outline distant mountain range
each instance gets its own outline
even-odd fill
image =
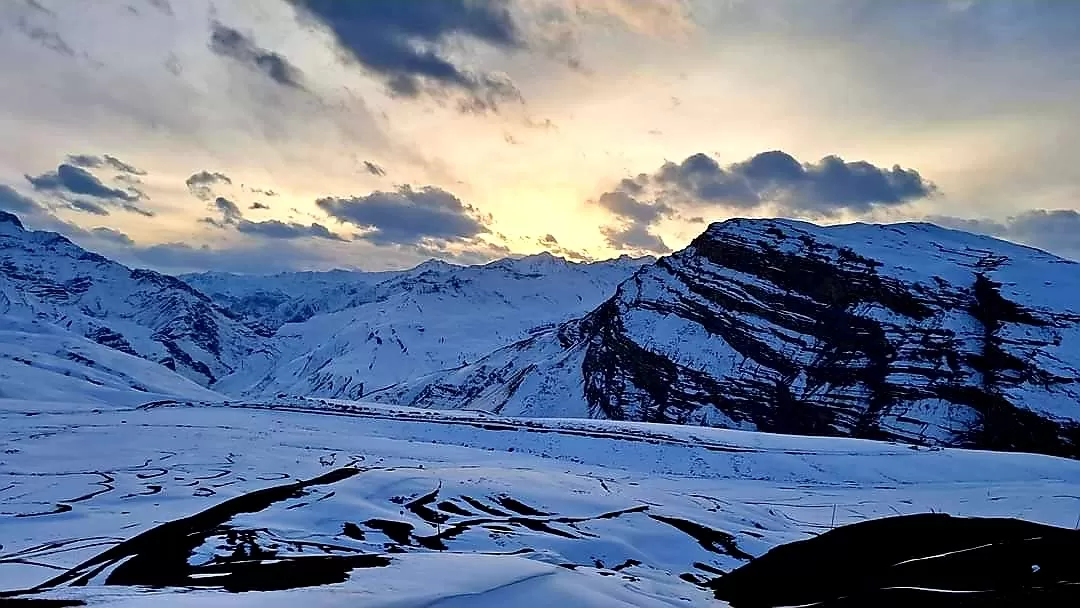
[[[434,408],[479,409],[510,415],[599,418],[714,426],[785,433],[866,437],[913,443],[1033,451],[1080,458],[1080,266],[1038,250],[925,224],[817,226],[784,220],[734,220],[712,225],[685,250],[659,260],[625,258],[589,264],[573,263],[545,254],[469,267],[430,261],[410,270],[379,273],[339,271],[252,277],[207,272],[177,278],[124,266],[83,250],[57,234],[24,230],[15,215],[0,212],[0,398],[57,400],[76,392],[104,403],[158,398],[273,400],[291,396],[369,400]]]
[[[432,260],[407,271],[383,273],[344,272],[318,273],[293,273],[268,277],[230,277],[217,274],[184,276],[190,284],[204,290],[220,305],[237,316],[276,330],[273,336],[274,359],[264,366],[251,366],[222,380],[217,387],[225,392],[253,397],[295,395],[359,400],[371,391],[435,371],[467,364],[496,349],[590,312],[611,295],[620,283],[652,258],[621,259],[587,264],[572,263],[546,253],[517,259],[506,259],[479,266],[459,266]]]

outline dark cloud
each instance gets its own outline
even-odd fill
[[[380,1],[291,0],[302,19],[326,27],[346,56],[381,77],[393,94],[405,97],[416,97],[426,92],[452,90],[465,93],[467,98],[462,108],[471,111],[495,110],[501,101],[520,100],[520,94],[510,81],[492,74],[474,73],[460,66],[442,52],[443,46],[457,38],[470,38],[501,49],[511,50],[524,48],[525,42],[511,15],[508,0],[436,0]]]
[[[33,213],[38,212],[43,208],[35,201],[26,196],[21,194],[13,188],[7,185],[0,184],[0,210],[18,213]]]
[[[147,172],[136,167],[108,154],[101,156],[82,154],[76,155],[69,155],[66,161],[70,164],[87,169],[95,169],[108,167],[123,174],[138,176],[145,176]]]
[[[233,228],[240,233],[272,239],[288,239],[313,238],[343,241],[348,241],[319,223],[304,224],[274,220],[255,222],[244,219],[243,213],[237,204],[224,197],[216,197],[209,205],[212,211],[216,212],[219,217],[204,217],[198,221],[222,229]],[[269,208],[264,205],[257,203],[251,208]]]
[[[551,246],[555,246],[559,245],[559,243],[555,236],[551,234],[547,234],[539,239],[539,243],[543,245]]]
[[[610,246],[618,250],[664,254],[671,253],[671,249],[664,242],[662,238],[650,231],[649,227],[641,224],[630,224],[622,227],[602,227],[601,231]]]
[[[250,210],[269,210],[270,208],[269,206],[263,203],[259,202],[253,202],[249,207]]]
[[[85,168],[100,168],[104,166],[104,159],[98,156],[83,154],[74,154],[67,157],[67,162],[74,165]]]
[[[126,211],[147,217],[154,217],[155,213],[132,204],[128,203],[121,204],[121,208]]]
[[[1002,221],[983,219],[972,219],[938,215],[928,216],[926,220],[945,227],[990,235],[1026,244],[1074,259],[1080,259],[1080,212],[1070,209],[1047,210],[1034,208]]]
[[[898,206],[936,194],[936,187],[913,170],[899,167],[881,168],[863,161],[846,161],[837,156],[828,156],[815,163],[804,163],[781,151],[771,151],[756,155],[744,161],[724,166],[705,153],[693,154],[679,163],[667,162],[654,173],[623,179],[613,190],[603,194],[594,202],[614,215],[618,224],[602,230],[610,245],[623,249],[664,253],[671,250],[652,229],[663,220],[677,218],[700,223],[700,215],[687,216],[686,212],[712,208],[725,211],[758,209],[766,206],[783,215],[814,218],[834,217],[842,213],[864,214],[878,207]]]
[[[275,239],[294,239],[310,237],[341,241],[348,240],[332,232],[321,224],[313,223],[309,225],[271,220],[260,222],[254,222],[243,220],[236,225],[237,230],[242,233],[255,235]]]
[[[249,68],[262,73],[276,83],[293,88],[303,89],[302,72],[284,57],[280,54],[258,47],[250,37],[239,31],[217,22],[213,22],[210,44],[211,50],[218,55],[232,59]]]
[[[15,218],[21,226],[23,219],[31,229],[57,232],[77,241],[83,246],[92,250],[117,246],[127,249],[135,245],[134,241],[126,234],[116,229],[107,227],[84,228],[74,223],[61,219],[54,215],[50,209],[19,193],[9,186],[0,184],[0,220],[5,215],[5,209],[17,212],[21,218]],[[108,211],[86,201],[77,201],[72,203],[89,205],[88,212],[98,215],[108,215]]]
[[[784,212],[829,216],[845,211],[864,213],[876,206],[899,205],[935,194],[936,187],[921,177],[917,171],[894,166],[890,169],[880,168],[864,161],[847,162],[837,156],[828,156],[815,163],[801,163],[789,154],[779,151],[771,151],[759,154],[745,161],[724,167],[706,154],[695,154],[678,163],[667,163],[653,176],[638,176],[633,182],[637,187],[658,189],[661,200],[669,199],[675,204],[688,202],[720,205],[737,208],[751,208],[767,204],[777,204]]]
[[[637,200],[629,193],[617,190],[603,194],[597,201],[599,205],[618,217],[631,222],[649,225],[656,223],[662,219],[673,216],[676,210],[663,203],[647,203]]]
[[[260,194],[264,195],[268,197],[273,197],[278,196],[276,192],[272,190],[256,188],[250,188],[249,191],[256,194]]]
[[[384,169],[378,165],[370,161],[364,161],[363,163],[366,170],[371,174],[377,176],[385,176],[386,174]]]
[[[327,214],[340,222],[353,224],[368,231],[358,237],[377,244],[417,245],[425,241],[463,241],[489,231],[486,225],[490,220],[449,192],[436,187],[413,188],[403,185],[393,192],[378,191],[366,196],[345,199],[337,198],[325,198],[317,201],[317,205]]]
[[[98,238],[126,246],[134,246],[135,242],[127,234],[115,229],[107,227],[95,227],[88,232]]]
[[[68,202],[71,208],[95,215],[106,216],[110,214],[108,210],[95,202],[83,199],[73,199]]]
[[[56,14],[34,0],[30,0],[24,4],[30,10],[16,18],[13,24],[18,31],[44,48],[59,54],[71,57],[75,56],[76,52],[72,47],[55,29]]]
[[[242,212],[234,202],[224,197],[217,197],[211,204],[214,209],[221,214],[222,218],[221,222],[224,224],[235,224],[244,218]]]
[[[65,193],[88,196],[104,200],[112,201],[133,202],[139,200],[140,196],[127,191],[108,187],[102,183],[100,179],[84,169],[71,164],[60,164],[56,171],[45,173],[35,177],[27,174],[26,178],[36,190],[44,192]]]
[[[214,197],[213,187],[219,185],[232,185],[232,180],[227,175],[217,172],[209,172],[204,170],[190,176],[185,182],[188,189],[193,195],[202,200],[209,200]]]

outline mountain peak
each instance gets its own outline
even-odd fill
[[[413,271],[417,273],[422,273],[431,271],[440,272],[444,272],[457,267],[456,265],[436,258],[430,258],[413,268]]]
[[[16,215],[11,213],[0,210],[0,225],[12,225],[20,230],[24,230],[24,226]]]

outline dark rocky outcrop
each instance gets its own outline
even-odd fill
[[[768,608],[784,606],[813,606],[823,608],[874,607],[944,607],[1073,606],[1080,602],[1080,557],[1075,550],[1080,538],[1080,532],[1012,519],[970,519],[938,514],[924,514],[867,521],[835,529],[809,540],[782,545],[747,564],[708,583],[718,597],[736,608]]]

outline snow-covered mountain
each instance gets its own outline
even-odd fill
[[[357,399],[370,391],[448,367],[464,365],[493,350],[587,313],[613,294],[617,286],[651,258],[625,258],[588,264],[573,263],[546,253],[517,259],[506,259],[479,266],[459,266],[431,260],[409,271],[364,276],[356,283],[348,284],[353,300],[344,306],[340,290],[327,290],[329,300],[305,299],[305,306],[331,312],[315,315],[300,323],[288,323],[280,326],[273,338],[278,355],[271,365],[238,373],[221,381],[221,391],[252,396],[294,395]],[[268,277],[266,286],[257,288],[260,293],[287,293],[296,277]]]
[[[835,435],[1080,456],[1080,266],[1038,250],[925,224],[820,226],[783,220],[733,220],[713,225],[683,251],[640,269],[615,295],[587,315],[495,351],[469,364],[397,385],[367,396],[377,401],[437,408],[477,408],[509,415],[600,418],[705,425],[796,434]]]
[[[148,360],[183,376],[205,386],[234,371],[244,360],[263,350],[262,340],[253,331],[212,303],[207,297],[176,278],[146,270],[134,270],[76,246],[70,240],[51,232],[25,230],[15,215],[0,212],[0,313],[5,319],[3,326],[25,336],[35,336],[37,352],[65,351],[64,343],[84,339],[120,353]],[[11,359],[20,348],[13,338],[0,342],[0,356]]]
[[[211,298],[214,302],[269,335],[285,324],[303,322],[319,314],[327,314],[373,301],[376,297],[375,285],[400,274],[400,271],[372,272],[335,270],[324,272],[291,272],[272,275],[245,275],[232,273],[210,272],[179,275],[180,279]]]
[[[58,374],[53,394],[71,383],[211,399],[193,384],[169,376],[164,366],[223,395],[266,398],[293,396],[370,400],[431,408],[482,409],[509,415],[610,418],[816,435],[835,435],[1080,456],[1080,303],[1080,266],[1034,249],[925,224],[820,226],[783,220],[736,220],[714,225],[683,251],[658,261],[628,258],[580,265],[545,254],[469,267],[431,261],[407,271],[298,273],[253,278],[221,274],[187,275],[186,282],[150,271],[133,270],[83,250],[57,234],[24,230],[15,215],[0,215],[1,372],[12,378],[31,366],[38,375],[4,385],[8,399]]]
[[[92,404],[99,408],[128,407],[169,398],[181,398],[198,401],[222,401],[225,397],[190,380],[159,364],[98,343],[46,321],[10,315],[0,315],[0,399],[63,404],[66,408],[79,409],[78,403]]]

